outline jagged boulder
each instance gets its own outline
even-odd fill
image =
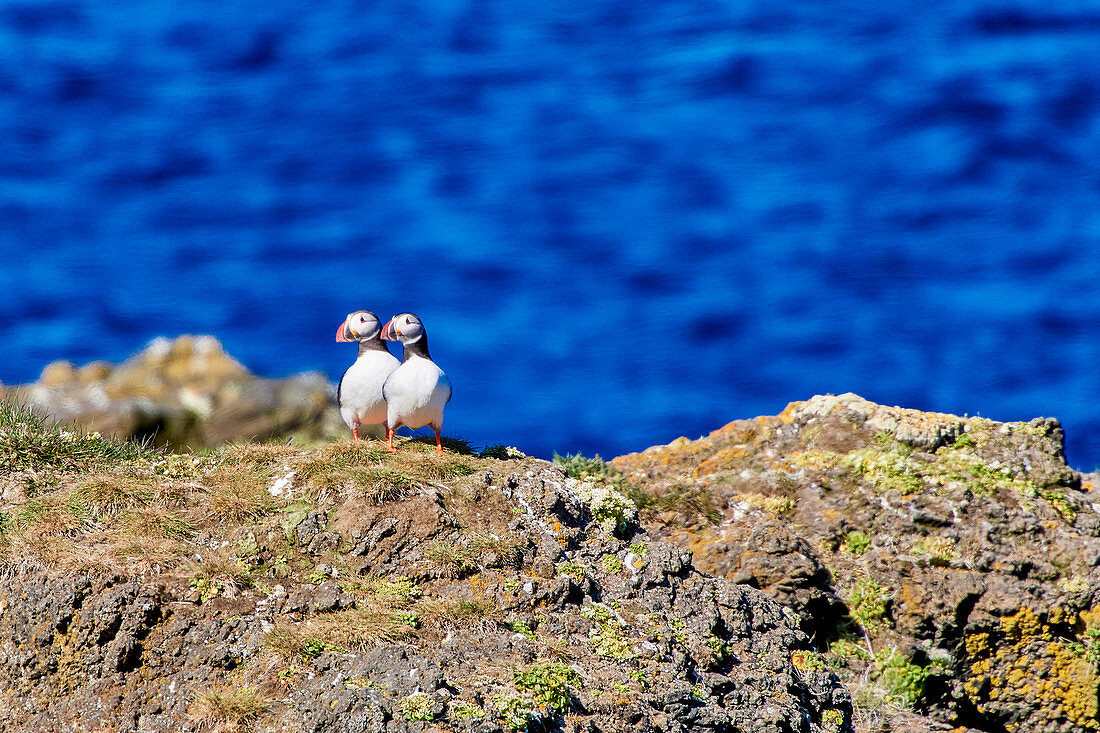
[[[846,671],[858,699],[884,696],[947,724],[987,731],[1084,731],[1097,729],[1100,671],[1100,522],[1094,476],[1082,476],[1064,464],[1062,427],[1053,419],[1040,418],[1024,423],[1005,423],[882,406],[848,393],[793,403],[778,416],[736,421],[694,442],[684,439],[612,461],[641,491],[661,498],[705,491],[720,514],[717,523],[670,521],[668,514],[648,516],[650,532],[692,549],[698,568],[758,588],[791,608],[828,662]]]

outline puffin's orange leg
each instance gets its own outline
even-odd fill
[[[443,449],[441,443],[441,430],[437,429],[435,430],[436,444],[436,453],[443,453]]]
[[[359,441],[360,439],[358,435],[358,426],[357,426],[352,429],[354,439],[355,441]]]
[[[386,432],[386,437],[387,441],[386,450],[389,452],[397,452],[397,449],[393,445],[394,429],[390,428],[387,425]]]

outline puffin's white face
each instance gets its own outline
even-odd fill
[[[381,323],[372,311],[361,310],[349,314],[337,335],[337,340],[350,341],[358,341],[372,338],[378,334],[381,329]]]
[[[393,317],[387,324],[382,334],[383,339],[399,341],[403,344],[409,344],[418,340],[423,336],[424,326],[416,315],[409,313],[403,313]]]

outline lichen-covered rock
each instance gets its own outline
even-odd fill
[[[1100,523],[1094,477],[1082,476],[1064,464],[1062,429],[1055,420],[1040,418],[1024,423],[1005,423],[882,406],[850,394],[794,402],[778,416],[736,421],[696,441],[680,440],[611,462],[641,493],[660,498],[706,494],[720,513],[719,522],[684,521],[691,508],[644,517],[650,532],[693,550],[697,568],[757,587],[793,610],[827,662],[842,669],[860,698],[885,697],[951,725],[990,731],[1083,731],[1096,729],[1100,638]]]
[[[597,492],[545,461],[434,454],[409,442],[396,457],[370,445],[348,443],[311,451],[284,446],[239,447],[217,457],[179,456],[116,466],[91,484],[116,503],[83,507],[102,524],[67,526],[62,536],[30,516],[41,496],[2,506],[3,516],[26,517],[12,535],[0,605],[0,730],[160,732],[209,730],[308,731],[331,733],[439,730],[470,731],[569,730],[782,733],[840,733],[851,730],[851,698],[786,609],[755,589],[698,573],[689,550],[652,538],[633,524],[605,520],[608,492]],[[167,512],[158,527],[189,526],[158,559],[121,560],[130,550],[128,501],[144,515]],[[59,512],[87,494],[88,478],[57,473],[47,494]],[[52,549],[56,569],[48,569],[32,539],[65,543]]]
[[[37,383],[0,389],[0,398],[27,403],[57,420],[119,438],[151,439],[154,443],[178,449],[216,446],[235,441],[267,440],[300,435],[316,438],[342,433],[338,416],[332,406],[334,388],[320,373],[305,373],[282,379],[264,379],[255,376],[225,352],[213,336],[181,336],[175,339],[157,338],[141,352],[116,366],[100,361],[79,368],[63,360],[46,365]]]

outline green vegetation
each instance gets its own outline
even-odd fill
[[[923,695],[926,681],[933,671],[932,667],[920,667],[893,649],[888,656],[878,664],[879,670],[879,679],[891,697],[907,706],[912,707]]]
[[[956,543],[948,538],[942,537],[927,536],[919,539],[913,543],[911,550],[914,554],[927,557],[928,563],[933,566],[940,567],[947,567],[953,560],[957,558]]]
[[[534,664],[524,669],[514,671],[514,684],[519,691],[529,693],[536,706],[543,710],[554,713],[564,712],[571,699],[570,686],[580,685],[580,677],[576,671],[562,663],[553,662],[541,664]]]
[[[432,711],[434,704],[432,698],[427,694],[423,692],[415,692],[401,699],[398,705],[399,710],[406,720],[415,721],[431,721],[435,716]]]
[[[508,627],[515,633],[519,633],[527,639],[532,640],[536,638],[536,636],[529,623],[521,620],[515,620],[508,623]]]
[[[607,555],[602,558],[602,561],[606,573],[610,574],[620,574],[624,569],[624,565],[621,559],[615,555]]]
[[[856,530],[845,535],[844,540],[844,545],[848,552],[855,555],[861,555],[869,549],[871,542],[870,538],[863,532]]]
[[[599,656],[616,661],[625,661],[636,658],[637,654],[623,637],[625,625],[616,612],[601,603],[592,603],[582,608],[581,612],[582,616],[596,623],[599,628],[589,631],[589,639],[593,646],[593,651]]]
[[[627,533],[636,525],[638,517],[635,505],[629,498],[617,490],[612,483],[599,481],[591,476],[578,482],[573,490],[584,503],[593,520],[605,531],[622,535]]]
[[[557,576],[567,576],[575,578],[579,580],[584,578],[586,574],[585,568],[581,565],[577,563],[567,562],[563,562],[557,566]]]
[[[630,483],[624,484],[624,492],[636,506],[639,514],[646,522],[673,511],[681,516],[685,524],[705,523],[718,524],[723,518],[714,495],[705,488],[687,480],[672,482],[666,489],[659,492],[652,489],[642,488]]]
[[[872,631],[888,621],[887,613],[893,594],[890,588],[882,586],[872,578],[865,578],[857,581],[848,596],[847,600],[851,617],[865,629]]]
[[[594,458],[588,458],[580,454],[568,454],[564,456],[560,455],[555,452],[553,456],[553,462],[562,466],[568,476],[575,479],[580,480],[591,477],[604,478],[614,478],[620,474],[597,454]]]
[[[766,495],[755,493],[747,493],[739,495],[740,500],[780,518],[788,517],[792,515],[796,507],[794,500],[790,497],[778,495]]]
[[[484,709],[475,703],[461,700],[456,700],[451,702],[449,707],[450,713],[456,720],[468,720],[485,717],[486,714]]]
[[[104,467],[142,458],[152,458],[157,455],[156,451],[145,445],[103,438],[98,434],[56,425],[34,409],[6,402],[0,402],[0,470],[10,471],[27,470],[33,471],[52,470],[70,471]]]

